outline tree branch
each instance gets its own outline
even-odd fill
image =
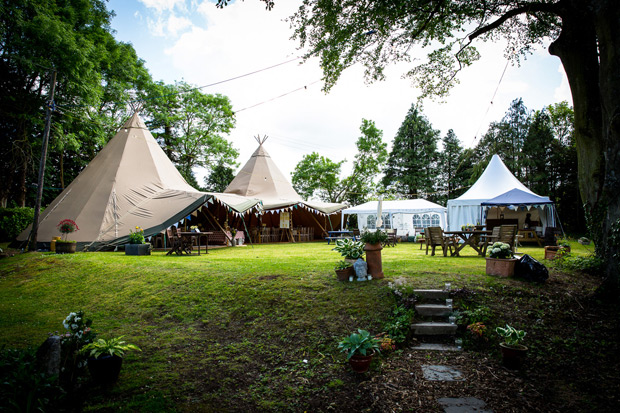
[[[555,14],[560,16],[560,9],[557,3],[534,3],[510,10],[493,22],[478,29],[468,36],[470,42],[474,39],[486,33],[499,27],[506,21],[518,15],[538,12],[545,12]]]

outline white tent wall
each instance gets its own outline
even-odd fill
[[[446,208],[434,203],[421,199],[413,200],[383,201],[382,206],[382,216],[384,223],[383,228],[397,229],[397,236],[415,235],[415,228],[418,227],[436,225],[441,226],[445,231],[447,224]],[[358,218],[358,229],[361,231],[365,229],[374,230],[377,214],[377,207],[378,201],[369,201],[367,203],[349,208],[343,211],[343,220],[345,215],[357,214]],[[414,216],[419,221],[424,221],[426,225],[414,225]]]

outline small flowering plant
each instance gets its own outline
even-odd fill
[[[92,320],[85,318],[83,310],[76,312],[71,312],[63,321],[63,325],[66,331],[66,333],[62,336],[65,341],[71,340],[79,344],[84,344],[92,342],[96,335],[91,328]]]
[[[499,259],[507,259],[512,258],[512,251],[509,244],[501,242],[495,242],[491,247],[489,251],[489,257]]]
[[[62,219],[57,226],[57,228],[62,235],[63,233],[64,239],[64,241],[67,241],[67,237],[69,233],[72,233],[78,230],[79,230],[79,228],[75,222],[73,220],[69,219]]]
[[[144,231],[141,227],[137,226],[136,225],[135,230],[130,230],[129,239],[129,243],[132,244],[143,244],[145,240],[144,235]]]
[[[485,335],[487,331],[487,327],[484,323],[480,322],[476,322],[468,325],[467,330],[475,337],[479,339],[488,339]]]

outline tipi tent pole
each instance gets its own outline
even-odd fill
[[[316,218],[314,215],[315,214],[310,213],[310,215],[314,220],[323,232],[324,236],[327,236],[328,234],[324,227],[321,224]]]
[[[228,240],[232,243],[233,242],[232,237],[229,237],[227,231],[223,228],[222,227],[217,220],[209,210],[210,209],[206,209],[207,212],[212,219],[224,234]]]
[[[253,243],[251,238],[250,233],[247,227],[244,219],[242,215],[241,217],[241,221],[242,221],[247,235],[250,242],[251,247],[253,248]]]

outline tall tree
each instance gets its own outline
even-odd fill
[[[148,124],[154,131],[154,135],[177,168],[189,183],[199,189],[192,168],[201,167],[211,171],[218,165],[225,167],[235,166],[238,152],[225,137],[235,127],[235,117],[230,100],[225,96],[218,94],[204,94],[198,89],[184,82],[180,82],[173,86],[160,83],[151,89],[145,101],[145,109],[150,118]]]
[[[205,190],[213,192],[223,192],[226,188],[232,181],[235,177],[233,169],[227,166],[222,163],[217,163],[212,169],[210,174],[204,179],[205,185]]]
[[[316,152],[312,152],[311,154],[305,155],[302,159],[296,166],[292,176],[292,184],[296,191],[304,198],[309,199],[316,195],[322,200],[328,202],[339,202],[339,195],[341,195],[339,174],[344,161],[334,162],[328,158],[320,155]]]
[[[375,179],[382,170],[387,159],[387,143],[383,143],[383,131],[377,128],[373,120],[362,119],[362,123],[360,127],[361,136],[357,139],[356,146],[358,151],[354,158],[352,171],[349,177],[343,179],[344,200],[351,205],[356,205],[367,201],[376,191],[376,184]]]
[[[617,300],[620,296],[620,209],[620,124],[620,10],[617,0],[383,0],[368,2],[349,0],[304,0],[291,22],[301,46],[307,48],[306,58],[317,56],[321,59],[326,91],[332,87],[345,69],[357,63],[365,64],[367,77],[371,80],[383,79],[386,65],[397,61],[416,62],[408,73],[421,88],[423,96],[435,95],[444,96],[457,81],[457,74],[464,67],[472,64],[480,57],[473,41],[503,38],[508,40],[507,56],[516,61],[532,51],[534,47],[550,40],[549,52],[560,58],[570,84],[575,114],[575,137],[577,142],[580,192],[586,208],[597,255],[605,261],[604,291]],[[415,45],[431,48],[427,60],[411,59],[410,52]],[[264,0],[268,6],[273,5],[273,0]]]
[[[361,135],[356,142],[357,152],[354,158],[351,174],[344,178],[340,177],[341,166],[346,160],[335,162],[316,153],[304,156],[301,162],[297,165],[292,177],[293,185],[300,195],[309,198],[316,196],[327,202],[346,202],[352,206],[364,202],[376,192],[376,186],[375,179],[381,171],[387,158],[387,144],[382,141],[383,132],[375,126],[374,121],[363,119],[360,128]]]
[[[4,1],[0,9],[0,131],[0,178],[3,184],[0,190],[0,204],[6,205],[10,200],[21,207],[26,204],[31,179],[35,174],[43,126],[46,96],[50,88],[49,72],[57,70],[57,82],[48,167],[46,176],[51,177],[59,175],[51,172],[56,168],[62,168],[61,180],[51,183],[57,187],[72,179],[84,165],[83,159],[93,155],[108,137],[110,119],[114,114],[118,115],[122,101],[121,96],[127,96],[129,91],[150,80],[148,73],[130,45],[117,42],[111,33],[110,22],[112,15],[101,0],[53,0],[42,2],[23,0]]]
[[[393,141],[392,147],[382,181],[383,186],[390,192],[394,192],[406,197],[435,199],[434,186],[437,176],[437,169],[436,164],[438,155],[437,148],[437,143],[439,139],[439,131],[433,129],[427,118],[423,116],[416,105],[412,105],[398,131]]]
[[[463,188],[466,184],[467,180],[466,169],[463,156],[464,152],[460,142],[451,128],[442,140],[443,149],[438,158],[438,177],[436,187],[438,194],[437,201],[442,204],[446,204],[448,199],[452,199],[457,197],[464,192]]]

